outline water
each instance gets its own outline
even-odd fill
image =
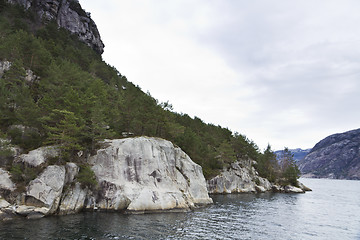
[[[20,220],[0,223],[0,239],[280,239],[288,240],[317,239],[360,239],[360,181],[331,180],[317,179],[301,179],[303,183],[315,191],[304,194],[245,194],[213,196],[214,205],[188,213],[171,213],[136,215],[125,215],[118,213],[92,212],[60,217],[50,217],[37,220]]]

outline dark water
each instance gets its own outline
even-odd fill
[[[89,213],[60,217],[52,217],[35,220],[22,220],[0,223],[0,239],[282,239],[286,240],[295,239],[360,239],[360,181],[301,179],[305,184],[315,191],[304,194],[259,194],[255,195],[247,194],[213,196],[214,205],[188,213],[173,213],[134,215],[125,215],[118,213]]]

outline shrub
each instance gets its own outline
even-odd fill
[[[79,172],[77,176],[77,180],[80,184],[81,182],[82,187],[87,187],[91,189],[95,189],[97,186],[97,182],[96,177],[94,172],[89,165],[81,165],[80,168]]]

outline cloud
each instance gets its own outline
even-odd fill
[[[359,127],[358,122],[360,111],[355,111],[360,102],[359,62],[360,58],[360,27],[358,29],[360,2],[353,0],[335,1],[337,0],[291,1],[281,0],[277,1],[257,0],[252,1],[218,0],[163,0],[151,1],[147,0],[117,1],[113,0],[101,1],[90,0],[81,2],[86,10],[91,12],[106,45],[104,59],[132,81],[161,101],[170,101],[177,111],[200,117],[206,122],[217,124],[245,134],[263,149],[270,142],[276,149],[284,147],[311,147],[318,141],[330,134]]]

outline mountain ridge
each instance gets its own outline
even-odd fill
[[[299,168],[304,175],[313,177],[322,178],[347,179],[356,180],[360,180],[360,129],[356,129],[345,132],[331,135],[318,142],[304,159],[299,162]]]
[[[290,152],[294,154],[294,158],[295,162],[298,162],[304,158],[311,150],[312,149],[305,149],[297,148],[295,149],[289,149]],[[283,152],[283,150],[279,150],[275,151],[275,153],[277,156],[277,158],[279,158]]]

